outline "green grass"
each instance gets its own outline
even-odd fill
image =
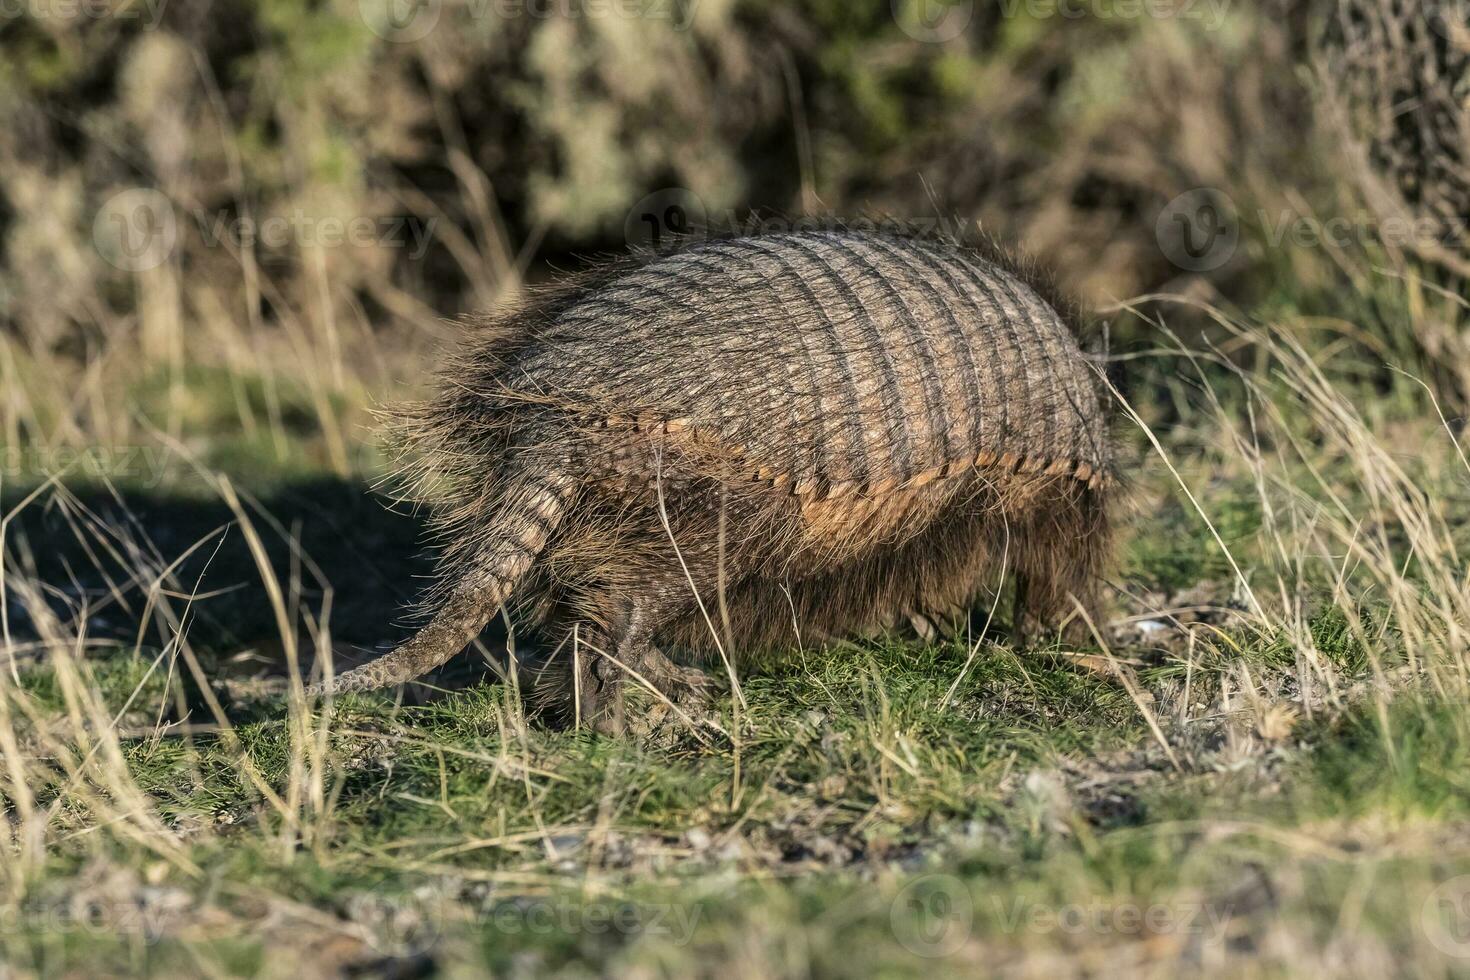
[[[82,607],[76,588],[25,598],[16,583],[81,583],[89,600],[86,643],[16,664],[20,685],[1,688],[30,803],[0,782],[18,856],[0,926],[0,962],[23,974],[311,976],[354,970],[397,976],[429,974],[963,976],[1055,965],[1056,970],[1291,974],[1304,968],[1437,974],[1467,966],[1458,900],[1470,870],[1470,732],[1453,654],[1431,616],[1450,562],[1429,530],[1380,520],[1377,540],[1408,551],[1388,575],[1352,552],[1304,467],[1267,480],[1180,432],[1181,477],[1204,501],[1214,532],[1139,444],[1133,518],[1117,577],[1116,612],[1139,620],[1156,607],[1202,602],[1213,610],[1148,633],[1110,632],[1107,650],[1041,644],[1027,651],[964,634],[926,644],[902,635],[802,652],[741,672],[742,705],[724,691],[707,726],[669,720],[624,740],[552,729],[529,718],[514,688],[464,657],[426,689],[342,698],[325,714],[295,715],[266,683],[284,671],[281,614],[308,663],[328,627],[334,647],[384,645],[405,629],[394,617],[427,572],[419,518],[382,507],[362,477],[331,477],[305,452],[232,470],[261,551],[256,553],[215,483],[182,470],[158,484],[48,490],[6,526],[10,608],[23,638],[41,605],[67,624]],[[1457,472],[1427,468],[1420,482],[1451,539],[1466,528]],[[1320,464],[1336,488],[1369,481],[1368,463],[1342,453]],[[210,460],[254,452],[220,422]],[[44,814],[40,850],[22,840],[26,809]],[[1252,614],[1235,571],[1276,611]],[[657,714],[657,704],[634,691],[632,716]],[[35,484],[3,490],[7,514]]]
[[[187,852],[204,871],[196,878],[165,874],[185,918],[207,908],[236,934],[228,939],[195,938],[156,909],[159,936],[107,941],[91,927],[52,928],[7,937],[5,953],[16,965],[54,973],[129,956],[137,972],[186,969],[191,960],[236,974],[265,972],[276,942],[243,937],[271,911],[296,923],[291,945],[334,930],[370,930],[356,957],[429,955],[438,967],[596,971],[604,964],[675,971],[760,950],[750,967],[841,976],[857,963],[873,975],[931,972],[958,975],[1043,950],[1058,955],[1101,944],[1126,961],[1170,960],[1181,943],[1208,957],[1280,928],[1299,943],[1331,943],[1344,910],[1356,903],[1353,943],[1415,956],[1427,883],[1470,872],[1466,851],[1441,848],[1470,806],[1465,719],[1452,712],[1396,711],[1386,728],[1364,711],[1323,723],[1274,761],[1245,770],[1174,775],[1130,754],[1145,736],[1128,702],[1109,683],[1055,668],[998,661],[964,687],[952,716],[936,712],[937,671],[957,666],[956,649],[885,646],[787,670],[746,688],[751,710],[738,799],[729,752],[677,737],[664,746],[533,730],[506,739],[500,726],[514,711],[501,688],[463,692],[433,706],[395,710],[382,698],[343,704],[332,752],[337,801],[321,838],[283,853],[276,845],[280,824],[237,777],[231,754],[208,741],[192,753],[178,740],[128,746],[128,767],[172,822],[209,829]],[[240,728],[241,748],[272,786],[285,782],[285,726],[272,720]],[[126,857],[81,843],[36,886],[36,894],[87,894],[87,868]],[[99,676],[103,688],[121,695],[128,671]]]
[[[893,643],[841,650],[749,680],[738,783],[728,745],[703,745],[686,733],[640,742],[519,728],[505,687],[477,687],[428,706],[400,708],[384,697],[353,697],[338,707],[330,756],[335,803],[316,840],[280,851],[281,822],[240,777],[235,754],[217,740],[141,739],[127,743],[127,766],[170,824],[201,829],[188,855],[205,872],[199,879],[166,875],[188,908],[207,908],[244,933],[272,901],[315,910],[342,929],[368,928],[373,938],[356,957],[431,955],[438,967],[595,971],[603,963],[678,971],[771,942],[764,965],[837,976],[859,961],[873,974],[907,973],[932,952],[932,970],[961,976],[990,962],[997,949],[1012,957],[1094,940],[1141,957],[1152,942],[1223,951],[1234,936],[1299,921],[1307,937],[1340,909],[1369,867],[1376,883],[1359,928],[1386,948],[1412,952],[1416,925],[1401,914],[1427,875],[1470,872],[1470,861],[1435,862],[1433,852],[1382,859],[1361,852],[1354,819],[1390,839],[1417,840],[1427,824],[1463,818],[1470,796],[1465,721],[1451,712],[1397,712],[1386,729],[1363,711],[1320,724],[1270,768],[1176,776],[1138,752],[1149,738],[1134,705],[1115,682],[1021,655],[982,659],[944,712],[936,706],[965,657],[958,643],[926,647]],[[157,911],[160,936],[109,941],[81,925],[9,939],[5,953],[17,965],[51,973],[119,959],[140,973],[211,967],[251,976],[264,970],[274,944],[266,940],[197,941],[170,934],[168,911]],[[270,786],[285,784],[290,757],[286,722],[266,719],[239,727],[239,748]],[[67,847],[37,891],[85,893],[86,867],[126,857],[85,845]],[[121,706],[142,675],[140,660],[101,659],[93,680],[112,706]],[[61,707],[45,671],[26,674],[39,705]],[[1261,893],[1286,868],[1291,883],[1282,897]]]

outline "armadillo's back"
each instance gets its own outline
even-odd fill
[[[737,453],[756,474],[826,491],[921,481],[969,465],[1015,465],[1081,474],[1103,471],[1107,463],[1105,427],[1092,372],[1066,323],[1025,282],[970,250],[951,244],[852,232],[780,234],[702,243],[638,267],[594,290],[563,312],[514,369],[535,388],[615,414],[710,436]]]

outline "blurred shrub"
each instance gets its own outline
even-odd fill
[[[1440,361],[1463,352],[1461,319],[1385,293],[1373,275],[1382,251],[1373,226],[1344,244],[1282,240],[1293,222],[1351,213],[1373,186],[1440,217],[1464,209],[1464,38],[1427,29],[1400,0],[1323,2],[1314,16],[1300,3],[1061,6],[1042,0],[955,3],[944,18],[925,0],[859,5],[833,0],[396,0],[200,0],[191,4],[120,0],[108,6],[25,0],[0,12],[0,336],[0,374],[15,386],[3,409],[9,434],[28,416],[96,432],[99,411],[53,406],[25,379],[41,368],[140,351],[152,367],[205,358],[258,375],[277,369],[309,376],[324,412],[342,388],[379,388],[396,377],[385,354],[439,332],[438,317],[495,303],[550,265],[569,267],[589,253],[621,247],[629,206],[659,188],[683,187],[717,224],[748,212],[869,214],[976,221],[1055,266],[1063,283],[1096,305],[1162,289],[1286,316],[1354,316],[1382,335],[1369,349]],[[1169,202],[1201,186],[1229,207],[1240,244],[1216,266],[1184,269],[1162,244],[1157,225]],[[1455,292],[1463,266],[1419,248],[1394,252],[1395,267]],[[1414,99],[1411,113],[1389,111],[1400,97]],[[1454,26],[1448,1],[1435,24]],[[1365,152],[1343,153],[1345,133]]]
[[[1429,283],[1428,301],[1403,312],[1401,333],[1422,359],[1417,366],[1462,404],[1470,394],[1470,328],[1467,324],[1467,281],[1470,277],[1470,32],[1469,7],[1459,0],[1338,0],[1315,58],[1324,117],[1340,140],[1339,169],[1354,201],[1380,233],[1373,240],[1384,260],[1397,274]]]

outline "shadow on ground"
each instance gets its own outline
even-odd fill
[[[278,483],[256,498],[241,495],[271,572],[264,574],[234,513],[224,501],[203,491],[76,488],[43,494],[15,514],[5,536],[8,584],[5,597],[14,645],[22,659],[43,657],[32,601],[23,599],[23,582],[40,582],[45,608],[73,629],[85,615],[89,655],[101,658],[141,647],[161,649],[175,634],[168,617],[149,605],[148,591],[167,568],[167,602],[176,617],[187,620],[187,638],[213,682],[265,680],[286,675],[280,611],[266,582],[273,576],[307,670],[315,661],[315,624],[326,622],[338,670],[364,661],[405,638],[417,622],[413,607],[430,581],[433,564],[423,515],[393,508],[361,481],[317,477]],[[466,655],[425,680],[435,687],[453,688],[481,682],[490,673],[482,658]],[[28,488],[6,487],[0,495],[0,511],[8,513],[25,498]],[[481,641],[486,650],[505,650],[504,630],[492,625]]]

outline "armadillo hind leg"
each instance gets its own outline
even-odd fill
[[[412,681],[445,662],[473,641],[532,565],[563,518],[576,485],[574,480],[560,471],[529,470],[510,477],[480,549],[461,574],[432,620],[408,641],[374,661],[306,688],[307,697],[371,690]]]
[[[1013,543],[1017,587],[1015,620],[1021,636],[1017,645],[1024,645],[1024,634],[1060,636],[1070,643],[1091,642],[1093,627],[1098,624],[1098,572],[1107,549],[1107,529],[1096,501],[1084,495],[1063,501],[1048,514],[1044,523],[1018,528]],[[1055,540],[1072,542],[1064,554],[1054,546]]]

